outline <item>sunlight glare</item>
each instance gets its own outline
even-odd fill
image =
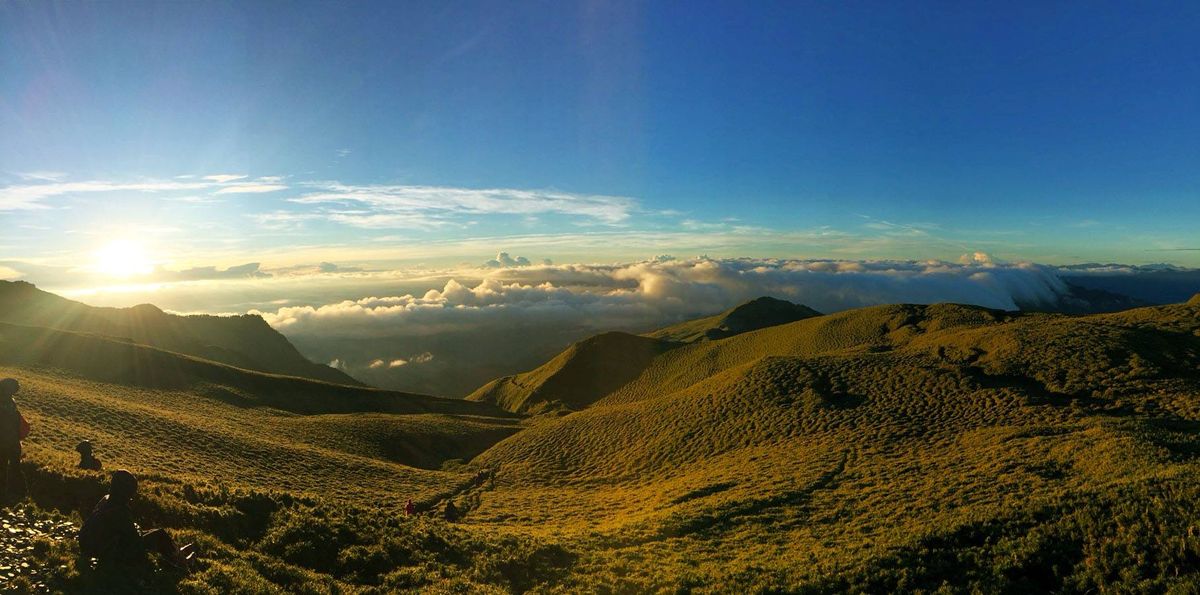
[[[105,245],[95,253],[97,271],[110,276],[124,278],[151,273],[154,268],[144,247],[138,243],[127,240],[114,240]]]

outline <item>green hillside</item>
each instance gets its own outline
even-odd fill
[[[818,316],[817,312],[807,307],[768,297],[762,297],[742,304],[718,315],[681,323],[639,336],[618,332],[603,333],[576,343],[545,364],[529,372],[504,377],[491,381],[467,396],[467,400],[493,403],[509,411],[531,413],[559,410],[578,410],[586,407],[638,377],[656,357],[685,343],[715,340],[754,330]]]
[[[745,332],[792,322],[821,315],[820,313],[806,306],[770,297],[760,297],[713,316],[681,323],[646,333],[646,336],[671,341],[688,343],[692,342],[725,338]]]
[[[257,315],[227,316],[179,316],[165,313],[153,305],[145,304],[129,308],[99,308],[72,301],[38,289],[29,283],[0,281],[0,322],[94,334],[131,340],[135,342],[248,369],[278,374],[311,378],[328,382],[357,385],[361,384],[339,370],[307,360],[282,336]]]
[[[589,590],[670,589],[689,584],[704,590],[918,591],[1162,590],[1195,588],[1200,514],[1195,505],[1200,435],[1200,300],[1180,305],[1085,317],[1005,313],[964,306],[887,306],[840,313],[670,350],[647,365],[640,377],[581,412],[538,423],[489,449],[476,460],[502,469],[500,485],[472,513],[477,524],[532,525],[549,534],[570,533],[588,547],[576,585]]]
[[[637,377],[656,356],[676,346],[670,342],[618,332],[609,332],[589,338],[574,344],[550,361],[530,372],[504,377],[490,382],[466,397],[468,401],[492,403],[510,411],[535,413],[559,409],[581,409]]]
[[[1199,296],[1187,303],[1087,316],[1006,312],[950,304],[878,306],[828,315],[687,343],[610,332],[579,343],[534,371],[492,383],[473,396],[487,403],[452,401],[266,375],[104,338],[9,325],[0,328],[0,372],[20,377],[27,388],[19,398],[35,425],[27,462],[37,510],[68,513],[99,490],[100,476],[71,469],[73,440],[90,435],[102,455],[149,478],[139,514],[203,544],[208,556],[193,576],[158,575],[156,589],[183,592],[542,592],[551,593],[732,592],[862,593],[1193,592],[1200,588],[1200,300]],[[453,524],[425,514],[408,520],[397,512],[409,496],[427,511],[452,501],[465,516]],[[34,556],[49,568],[68,568],[73,544],[46,538]],[[100,583],[67,569],[43,578],[52,589],[97,589]],[[521,420],[496,408],[556,413]]]

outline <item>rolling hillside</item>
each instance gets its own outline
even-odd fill
[[[609,332],[580,342],[534,371],[489,384],[475,395],[482,403],[444,400],[267,375],[101,337],[11,325],[0,326],[0,374],[19,376],[26,385],[19,399],[34,424],[26,465],[38,507],[68,513],[99,490],[101,476],[71,469],[73,441],[91,436],[103,457],[148,477],[139,515],[202,544],[208,556],[195,574],[155,585],[166,591],[455,592],[639,593],[644,592],[1192,592],[1200,582],[1200,300],[1199,295],[1187,303],[1087,316],[1007,312],[951,304],[880,306],[797,320],[719,338],[697,336],[713,319],[686,325],[691,343]],[[98,589],[96,580],[65,570],[73,545],[59,541],[40,546],[50,585],[67,590]],[[405,519],[398,511],[411,496],[425,512],[452,501],[465,517],[453,524],[428,515]],[[522,419],[495,406],[513,410],[557,413]]]
[[[658,355],[676,346],[670,342],[618,332],[608,332],[576,343],[550,361],[530,372],[504,377],[490,382],[466,397],[468,401],[492,403],[513,412],[542,412],[560,409],[579,409],[587,406],[638,376],[644,367]]]
[[[85,305],[38,289],[29,283],[0,281],[0,322],[94,334],[131,340],[138,343],[252,370],[317,379],[334,383],[356,385],[361,384],[339,370],[307,360],[280,334],[273,329],[260,317],[254,315],[232,316],[179,316],[165,313],[153,305],[145,304],[129,308],[102,308]]]
[[[535,413],[558,410],[576,410],[584,408],[638,377],[657,356],[686,343],[715,340],[754,330],[818,316],[817,312],[808,307],[768,297],[762,297],[742,304],[720,314],[678,324],[638,336],[617,332],[604,333],[576,343],[545,364],[529,372],[500,378],[486,384],[467,396],[467,400],[492,403],[512,412]]]
[[[630,585],[656,590],[690,583],[704,590],[893,591],[1029,591],[1126,588],[1154,590],[1200,584],[1192,560],[1200,550],[1194,531],[1200,440],[1200,301],[1199,296],[1184,304],[1081,317],[1009,313],[956,305],[877,307],[835,314],[671,349],[653,359],[636,378],[584,410],[534,425],[480,454],[477,464],[502,468],[498,488],[484,496],[472,514],[478,524],[535,526],[547,533],[573,533],[592,549],[577,569],[581,589],[607,591]],[[1129,558],[1108,548],[1140,550],[1155,558]]]

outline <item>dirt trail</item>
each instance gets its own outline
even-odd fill
[[[39,518],[33,509],[27,506],[18,506],[11,508],[0,508],[0,589],[6,589],[15,581],[23,577],[35,592],[43,592],[47,589],[40,579],[41,570],[28,561],[36,539],[44,537],[51,539],[73,539],[78,529],[74,524],[68,521]]]

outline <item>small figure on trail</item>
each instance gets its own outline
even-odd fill
[[[443,517],[446,521],[453,522],[459,521],[460,513],[451,500],[447,500],[446,504],[443,510]]]
[[[178,549],[169,534],[161,529],[142,532],[134,521],[130,503],[137,491],[137,478],[131,473],[123,469],[113,472],[109,492],[97,505],[79,531],[78,538],[81,553],[84,559],[96,558],[98,567],[107,569],[145,567],[149,560],[147,553],[159,553],[167,563],[185,570],[196,554],[193,543]]]
[[[20,441],[29,433],[29,425],[21,415],[13,398],[20,389],[18,381],[12,378],[4,378],[0,383],[0,477],[3,481],[0,487],[5,502],[10,498],[19,498],[24,493],[24,479],[19,465],[22,454]]]
[[[404,509],[406,517],[410,517],[414,516],[416,512],[416,508],[411,498],[408,499]]]
[[[90,441],[85,439],[76,446],[76,450],[80,455],[80,461],[77,468],[98,471],[102,469],[102,464],[100,460],[93,455],[93,447]]]

